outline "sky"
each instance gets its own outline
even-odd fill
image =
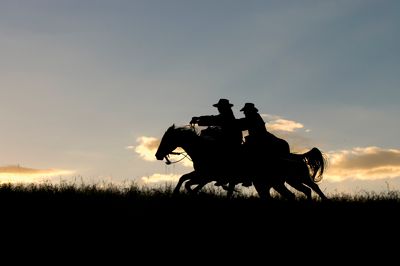
[[[67,180],[74,182],[158,184],[164,182],[175,182],[182,174],[192,171],[192,164],[186,160],[170,166],[155,160],[155,151],[164,132],[170,125],[185,126],[193,116],[218,114],[214,104],[221,98],[230,99],[236,118],[244,117],[240,110],[246,102],[253,102],[263,116],[269,131],[287,140],[293,152],[302,152],[317,147],[328,156],[329,166],[319,186],[327,193],[353,193],[400,189],[399,103],[400,93],[400,2],[391,0],[273,1],[206,0],[202,1],[166,0],[116,0],[110,1],[78,0],[0,0],[0,182],[61,182]]]

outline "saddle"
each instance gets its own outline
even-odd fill
[[[222,131],[220,127],[216,126],[208,126],[208,127],[202,130],[201,129],[200,136],[203,137],[205,139],[213,141],[219,141],[222,137]]]

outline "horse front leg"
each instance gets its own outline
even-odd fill
[[[197,193],[209,182],[205,181],[201,181],[195,188],[191,190],[193,193]]]
[[[194,190],[190,187],[193,185],[198,184],[196,183],[191,179],[192,180],[187,181],[185,184],[185,188],[187,192],[192,193],[193,191]]]
[[[258,180],[254,180],[253,182],[253,186],[254,186],[261,200],[268,200],[272,199],[270,192],[272,185],[268,183],[270,182],[263,182]]]
[[[231,181],[230,181],[226,190],[227,190],[227,196],[230,200],[232,198],[233,194],[234,191],[235,193],[235,189],[236,183]]]
[[[192,171],[192,172],[182,175],[179,180],[176,186],[173,191],[173,194],[178,194],[183,183],[188,180],[191,179],[193,179],[196,175],[195,171]]]

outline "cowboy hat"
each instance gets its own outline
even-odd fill
[[[234,105],[228,102],[230,101],[226,99],[222,99],[222,97],[218,102],[218,103],[212,105],[215,107],[231,107]]]
[[[253,103],[245,103],[245,106],[241,109],[239,110],[242,111],[253,111],[258,112],[258,110],[254,105]]]

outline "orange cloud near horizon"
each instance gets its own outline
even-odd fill
[[[380,179],[400,177],[400,149],[385,149],[374,146],[369,147],[358,147],[348,150],[333,151],[328,153],[329,165],[325,177],[328,180],[334,182],[342,181],[347,179],[370,180],[376,180]]]
[[[22,167],[18,165],[10,165],[6,166],[0,166],[0,183],[7,182],[20,182],[24,183],[29,182],[38,182],[42,181],[47,178],[57,176],[62,176],[74,174],[74,171],[69,170],[55,169],[37,169],[25,167]]]

